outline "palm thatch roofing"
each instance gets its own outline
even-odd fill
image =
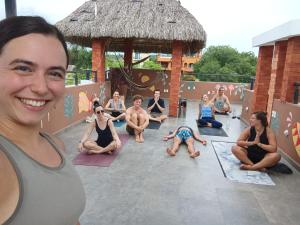
[[[172,53],[172,40],[178,40],[184,42],[184,54],[192,54],[197,52],[205,46],[206,40],[206,33],[203,28],[189,11],[180,5],[180,1],[174,0],[91,0],[86,2],[64,19],[56,23],[56,26],[62,31],[65,36],[67,41],[87,47],[91,47],[92,39],[97,38],[107,38],[109,41],[106,47],[106,51],[123,51],[126,44],[131,40],[133,45],[133,49],[137,52],[145,52]]]

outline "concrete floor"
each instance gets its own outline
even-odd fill
[[[186,116],[182,118],[170,118],[163,123],[159,130],[145,130],[145,143],[138,144],[131,138],[126,144],[121,152],[110,167],[97,167],[75,166],[81,177],[86,192],[87,204],[84,212],[80,219],[81,225],[195,225],[289,225],[300,225],[300,174],[295,170],[293,175],[270,174],[277,186],[267,186],[232,182],[226,179],[223,174],[211,144],[210,140],[217,140],[236,141],[240,131],[246,127],[240,120],[224,116],[217,116],[217,119],[224,123],[224,130],[228,133],[229,137],[204,136],[208,142],[207,148],[199,143],[195,145],[201,152],[201,156],[193,160],[189,157],[185,147],[181,147],[176,157],[170,158],[165,151],[166,147],[172,142],[162,142],[162,136],[177,126],[185,124],[196,128],[195,120],[198,113],[197,102],[188,101]],[[81,137],[87,124],[81,123],[58,134],[66,143],[69,159],[73,159],[77,153],[77,144]],[[235,105],[235,111],[238,116],[241,110],[241,106]],[[118,133],[125,133],[125,126],[117,129]]]

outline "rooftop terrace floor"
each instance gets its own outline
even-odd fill
[[[162,136],[179,125],[188,125],[196,129],[195,119],[198,113],[198,102],[188,101],[186,118],[169,118],[161,126],[159,130],[145,129],[145,142],[141,144],[135,143],[133,137],[128,141],[110,167],[98,167],[76,166],[86,191],[87,202],[85,210],[80,219],[81,225],[119,225],[123,224],[134,225],[230,225],[246,225],[250,224],[267,225],[299,225],[300,217],[300,174],[294,169],[293,175],[270,174],[276,186],[269,186],[232,182],[225,178],[211,144],[210,140],[229,141],[236,141],[240,131],[246,127],[242,121],[225,116],[216,116],[222,122],[229,137],[204,136],[208,143],[206,147],[197,142],[195,146],[201,151],[201,156],[193,160],[189,157],[185,147],[181,146],[176,158],[167,155],[165,150],[172,142],[162,142]],[[69,158],[73,159],[77,153],[77,145],[87,124],[81,123],[57,134],[65,141]],[[241,106],[234,105],[236,115],[240,114]],[[125,126],[117,129],[118,133],[125,133]]]

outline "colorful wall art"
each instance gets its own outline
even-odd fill
[[[91,103],[89,99],[88,98],[86,93],[81,91],[80,93],[79,91],[79,99],[78,103],[79,113],[85,112],[89,112],[91,107],[90,108]]]
[[[74,97],[71,95],[66,95],[64,98],[64,116],[68,118],[69,118],[73,117],[74,111]]]

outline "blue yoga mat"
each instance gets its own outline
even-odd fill
[[[120,121],[115,121],[113,122],[115,127],[119,127],[123,126],[126,122],[125,120],[118,120]]]

